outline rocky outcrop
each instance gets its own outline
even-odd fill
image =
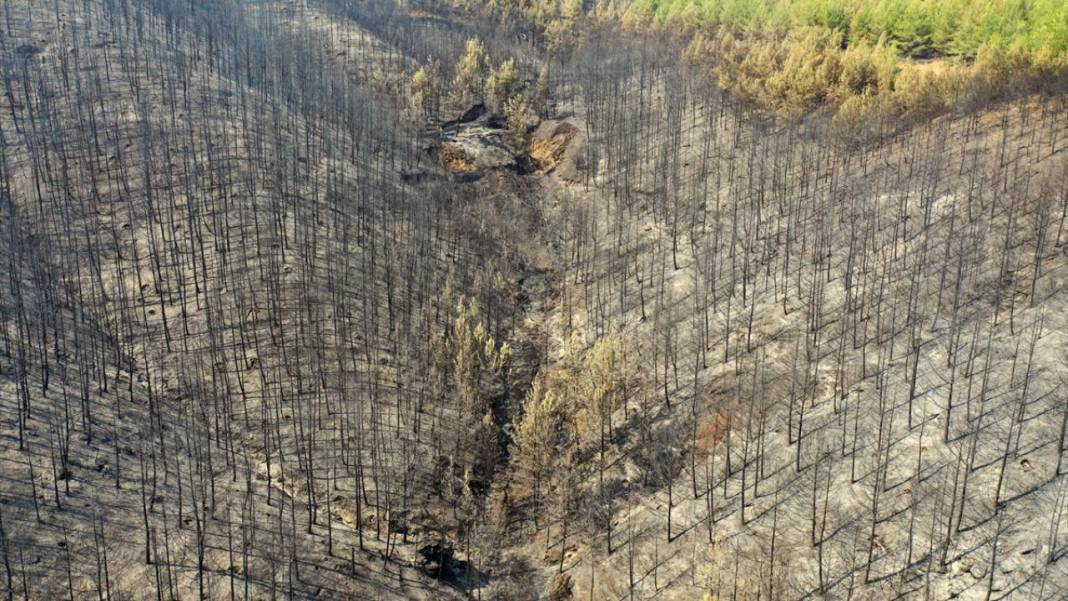
[[[454,173],[468,174],[503,168],[512,168],[516,166],[518,151],[509,139],[500,117],[488,111],[484,105],[476,104],[465,111],[455,119],[442,125],[437,154],[439,160],[446,169]]]
[[[475,177],[490,170],[509,169],[522,173],[554,173],[563,180],[577,181],[584,150],[584,137],[581,128],[570,119],[540,121],[532,113],[527,128],[531,132],[529,148],[518,148],[501,115],[490,111],[481,103],[472,106],[441,126],[439,138],[433,150],[441,164],[450,172],[458,176]]]

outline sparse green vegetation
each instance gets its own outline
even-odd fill
[[[424,114],[429,115],[436,113],[440,101],[441,87],[440,77],[438,64],[434,60],[429,60],[412,75],[409,91],[409,99],[413,109],[420,111]]]
[[[481,98],[491,66],[483,44],[479,39],[469,39],[466,45],[465,51],[455,67],[455,73],[451,88],[451,100],[453,104],[462,105],[470,102],[475,99]]]
[[[487,82],[487,91],[490,99],[495,106],[502,107],[507,103],[518,90],[519,84],[519,72],[514,59],[507,59],[491,72]]]

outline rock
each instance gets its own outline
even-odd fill
[[[448,124],[448,125],[472,123],[486,115],[488,109],[484,103],[478,103],[473,105],[460,114],[454,121]]]
[[[419,563],[420,568],[429,576],[449,580],[453,578],[457,572],[456,565],[457,564],[452,546],[446,543],[433,543],[422,546],[418,552],[422,559]]]
[[[573,582],[569,574],[556,574],[550,582],[547,591],[548,597],[550,601],[566,601],[573,598]]]
[[[19,46],[14,50],[17,56],[25,58],[31,57],[41,52],[41,48],[31,43],[27,43]]]
[[[439,159],[447,169],[454,172],[465,173],[512,167],[516,164],[516,151],[504,137],[504,132],[481,123],[451,126],[443,132],[441,148],[438,153]]]
[[[334,518],[340,520],[347,526],[354,529],[357,529],[362,527],[355,511],[346,506],[342,505],[343,506],[335,506],[334,513]],[[337,503],[339,499],[335,499],[335,503]]]

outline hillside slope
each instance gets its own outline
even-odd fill
[[[1034,99],[961,117],[946,117],[864,145],[804,125],[770,122],[758,112],[688,85],[688,74],[633,70],[634,94],[605,94],[615,74],[607,61],[587,72],[572,110],[591,121],[597,162],[588,187],[569,185],[572,198],[559,217],[572,260],[566,264],[557,339],[626,340],[631,366],[643,372],[644,388],[625,387],[604,409],[605,451],[596,436],[574,442],[593,466],[587,480],[552,479],[573,492],[584,526],[573,525],[568,559],[578,598],[784,598],[988,598],[1057,599],[1065,594],[1064,550],[1066,377],[1064,298],[1066,273],[1064,99]],[[556,520],[533,539],[552,542],[564,529]]]
[[[102,1],[78,3],[5,2],[3,139],[4,229],[3,507],[5,576],[10,598],[144,598],[181,597],[454,598],[458,594],[418,551],[428,540],[404,524],[429,521],[409,507],[410,494],[434,476],[434,442],[423,431],[440,431],[456,417],[451,405],[426,412],[432,374],[420,371],[430,349],[419,343],[444,331],[460,298],[507,264],[471,226],[470,203],[427,158],[375,73],[404,67],[404,56],[354,23],[333,21],[313,7],[296,3],[172,3]]]
[[[718,74],[665,36],[630,33],[572,12],[558,32],[571,38],[548,52],[524,20],[467,19],[462,5],[352,0],[219,1],[107,0],[44,3],[10,0],[0,20],[0,321],[0,550],[6,599],[316,598],[347,599],[1063,599],[1068,593],[1068,316],[1068,97],[1058,91],[949,107],[916,122],[833,119],[820,110],[779,114],[719,86]]]

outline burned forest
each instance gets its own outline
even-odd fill
[[[6,600],[134,601],[307,599],[545,601],[1068,600],[1068,7],[1051,0],[674,0],[0,0],[0,596]]]

